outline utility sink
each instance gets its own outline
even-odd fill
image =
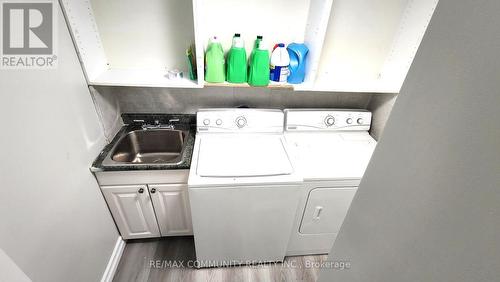
[[[124,165],[128,164],[133,165],[143,164],[147,165],[156,164],[173,164],[182,162],[182,154],[184,150],[185,141],[188,135],[188,131],[169,129],[145,129],[141,130],[134,130],[121,137],[111,151],[104,163],[108,165],[115,163],[115,164]]]

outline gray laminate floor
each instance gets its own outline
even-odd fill
[[[141,281],[162,282],[173,281],[178,282],[182,281],[187,282],[195,281],[212,282],[247,282],[260,281],[264,282],[285,281],[296,281],[313,282],[317,280],[318,269],[317,265],[326,260],[327,255],[287,257],[284,263],[274,263],[258,265],[199,269],[186,265],[195,261],[194,237],[172,237],[162,239],[129,241],[126,246],[113,281],[117,282],[128,281]]]

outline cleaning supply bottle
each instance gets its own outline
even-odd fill
[[[289,83],[296,84],[302,83],[304,81],[306,70],[306,61],[309,50],[305,44],[301,43],[292,43],[287,46],[287,49],[290,59],[289,69],[290,73],[287,80]]]
[[[263,40],[263,36],[259,35],[258,34],[254,43],[253,49],[258,49],[261,41]]]
[[[249,62],[253,61],[252,60],[252,57],[255,52],[259,47],[261,40],[262,42],[263,36],[259,35],[258,35],[255,40],[254,43],[252,50],[249,57]],[[250,63],[249,65],[249,70],[250,68]]]
[[[193,44],[189,46],[189,47],[186,51],[186,56],[189,70],[188,68],[189,79],[190,78],[192,80],[196,80],[197,78],[197,70],[196,65],[197,67],[196,60],[196,49],[194,44]]]
[[[220,42],[216,36],[215,36],[210,39],[205,55],[205,81],[213,83],[221,83],[225,81],[225,69],[224,52],[222,46]]]
[[[228,53],[227,58],[227,81],[233,83],[243,83],[247,81],[247,62],[246,51],[244,46],[244,42],[240,35],[241,34],[235,34],[233,38],[232,46]]]
[[[270,72],[270,80],[278,82],[286,82],[289,74],[289,70],[288,67],[290,63],[290,58],[288,52],[285,47],[285,44],[279,43],[272,53],[271,57]]]
[[[270,62],[269,57],[269,52],[266,47],[262,40],[262,36],[257,36],[252,52],[250,56],[250,64],[249,68],[248,81],[249,85],[254,86],[267,86],[269,83],[269,66]]]

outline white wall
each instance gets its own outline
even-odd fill
[[[500,1],[441,0],[436,11],[386,126],[384,134],[375,152],[329,257],[330,261],[346,260],[352,264],[349,270],[323,269],[319,281],[388,281],[438,281],[497,281],[500,276],[500,129],[498,122],[500,92]]]
[[[373,112],[370,134],[378,140],[382,134],[385,125],[398,94],[384,94],[345,92],[330,92],[296,91],[285,89],[233,87],[207,87],[200,89],[185,89],[138,87],[120,87],[96,86],[90,88],[99,116],[105,130],[105,134],[108,140],[111,141],[122,125],[120,115],[124,113],[194,113],[201,108],[226,107],[235,107],[245,105],[250,107],[283,109],[288,108],[340,108],[367,109]]]
[[[8,257],[6,253],[1,249],[0,250],[0,281],[5,282],[15,281],[16,282],[31,282],[32,280],[27,277],[25,273],[20,269],[10,257]]]
[[[101,278],[117,238],[118,234],[95,180],[89,169],[90,164],[106,143],[78,60],[62,15],[58,13],[58,35],[59,65],[56,70],[0,70],[0,119],[3,125],[0,134],[1,159],[0,164],[0,247],[32,281],[96,281]]]
[[[398,94],[373,94],[367,107],[368,110],[372,112],[372,122],[371,126],[370,131],[371,136],[375,138],[376,140],[380,140],[385,127],[387,121],[389,117]]]
[[[199,108],[222,107],[235,107],[243,105],[260,108],[274,108],[281,109],[289,107],[316,108],[334,107],[347,108],[366,108],[372,96],[368,93],[338,93],[299,91],[284,89],[274,89],[258,87],[254,88],[236,87],[207,87],[200,89],[148,88],[150,87],[113,87],[100,86],[95,87],[94,96],[99,107],[109,111],[112,104],[117,112],[132,113],[195,113]]]
[[[187,66],[185,54],[186,49],[194,42],[193,10],[192,1],[180,0],[150,0],[146,2],[130,0],[90,0],[109,67],[119,69],[139,69],[154,70],[177,69],[186,70]]]

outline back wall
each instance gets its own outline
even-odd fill
[[[96,108],[105,129],[108,140],[112,139],[122,124],[120,117],[120,113],[195,113],[200,108],[245,106],[259,108],[275,108],[279,109],[292,108],[340,108],[367,109],[373,111],[372,136],[377,139],[381,134],[396,98],[396,94],[345,93],[293,91],[286,89],[262,88],[227,87],[207,87],[200,89],[149,88],[143,87],[100,87],[90,87]]]

